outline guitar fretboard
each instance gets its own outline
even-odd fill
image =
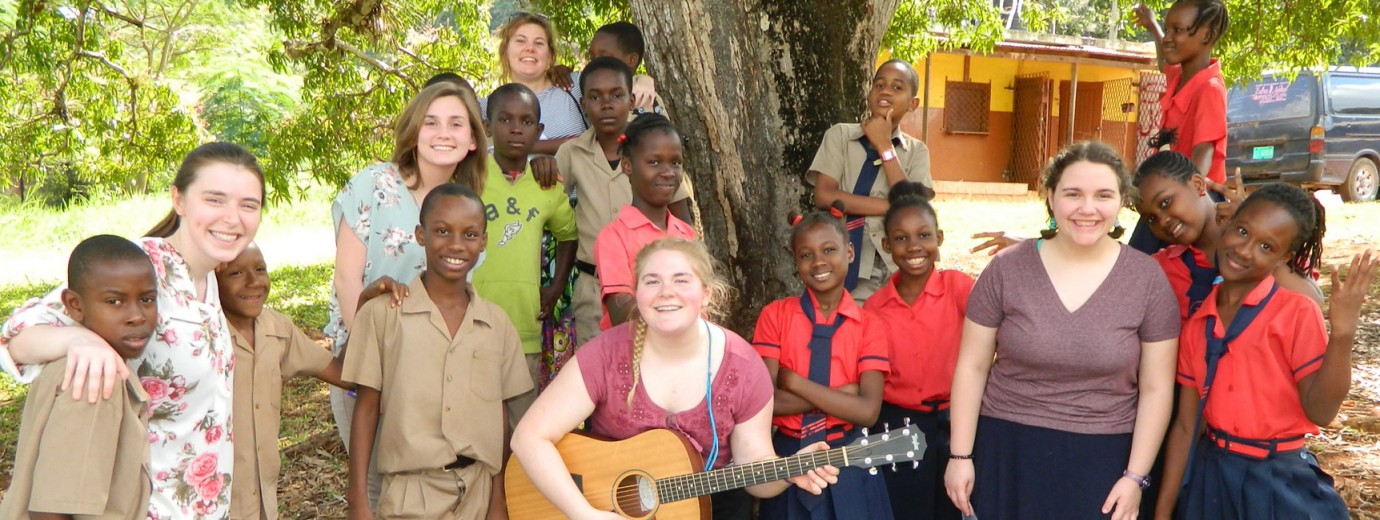
[[[729,466],[721,469],[660,479],[655,482],[661,503],[667,503],[789,478],[803,474],[813,469],[828,465],[843,468],[850,455],[846,451],[851,447],[843,447],[824,451],[807,453],[753,463]]]

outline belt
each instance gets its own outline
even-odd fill
[[[476,461],[475,459],[462,455],[458,455],[454,461],[440,468],[445,471],[457,471],[473,465]]]
[[[576,259],[575,264],[576,269],[591,276],[597,276],[596,271],[596,265],[588,262],[586,262]]]
[[[934,414],[948,409],[950,405],[949,400],[929,400],[927,401],[922,401],[917,409],[919,411],[926,414]]]
[[[1258,459],[1267,459],[1279,453],[1295,451],[1304,448],[1305,444],[1304,436],[1300,435],[1288,438],[1263,440],[1238,437],[1214,428],[1208,428],[1207,437],[1212,444],[1226,451]]]

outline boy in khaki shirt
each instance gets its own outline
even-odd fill
[[[582,105],[591,122],[591,127],[575,139],[562,144],[556,155],[557,167],[569,191],[577,195],[578,201],[574,209],[578,233],[576,267],[580,272],[576,280],[572,304],[576,322],[577,345],[582,345],[598,334],[601,315],[601,288],[594,261],[594,243],[600,231],[614,219],[620,208],[633,202],[630,179],[620,169],[619,139],[627,125],[630,111],[633,72],[626,63],[611,57],[600,57],[591,61],[580,75],[580,87],[583,94]],[[686,175],[668,210],[682,221],[691,222],[689,176]]]
[[[270,281],[265,260],[257,245],[251,243],[236,259],[222,266],[216,273],[222,307],[231,331],[235,347],[235,373],[233,406],[235,466],[232,482],[231,519],[236,520],[274,520],[278,518],[276,494],[281,465],[279,448],[280,410],[283,382],[291,377],[313,376],[332,385],[351,388],[340,381],[344,351],[334,360],[329,351],[312,341],[295,326],[290,318],[264,306],[270,290]],[[360,301],[365,301],[371,294],[364,294]]]
[[[377,448],[377,467],[384,480],[376,514],[381,518],[474,519],[505,516],[502,473],[509,437],[505,401],[533,389],[517,330],[499,307],[478,297],[465,279],[487,242],[485,208],[473,190],[458,184],[444,184],[433,189],[422,203],[416,236],[426,255],[426,271],[408,286],[407,297],[396,307],[386,298],[371,299],[359,310],[349,342],[343,378],[359,386],[350,440],[349,487],[347,494],[352,519],[370,519],[365,478],[371,456]]]
[[[148,397],[136,377],[123,382],[123,390],[95,403],[74,399],[61,389],[66,361],[61,357],[44,370],[31,385],[21,421],[11,486],[0,508],[0,519],[145,519],[152,485],[148,471]],[[62,301],[71,318],[103,338],[125,360],[140,356],[157,326],[157,285],[153,265],[141,248],[126,239],[108,234],[87,238],[73,250],[68,267],[68,288],[62,291]]]

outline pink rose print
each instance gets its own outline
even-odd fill
[[[205,516],[211,514],[211,513],[215,506],[215,502],[204,500],[200,500],[194,506],[194,511],[197,516]]]
[[[184,479],[189,485],[197,486],[214,475],[218,469],[218,454],[208,452],[200,455],[193,459],[189,464],[184,474]]]
[[[213,444],[219,441],[223,435],[223,427],[219,425],[215,425],[205,431],[205,439],[208,444]]]
[[[164,470],[157,473],[155,477],[155,481],[163,482],[168,480],[170,476],[168,471]]]
[[[215,475],[204,480],[196,486],[196,490],[201,499],[209,502],[213,502],[222,490],[223,482],[221,476]]]
[[[177,340],[177,336],[175,331],[170,328],[165,328],[162,333],[162,338],[163,342],[167,344],[172,345],[176,344]]]
[[[152,377],[144,377],[140,379],[141,384],[148,395],[150,399],[150,408],[157,408],[160,403],[168,398],[169,386],[165,381]]]

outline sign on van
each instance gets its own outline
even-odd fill
[[[1250,99],[1260,105],[1269,104],[1286,101],[1289,82],[1274,82],[1256,84]]]

